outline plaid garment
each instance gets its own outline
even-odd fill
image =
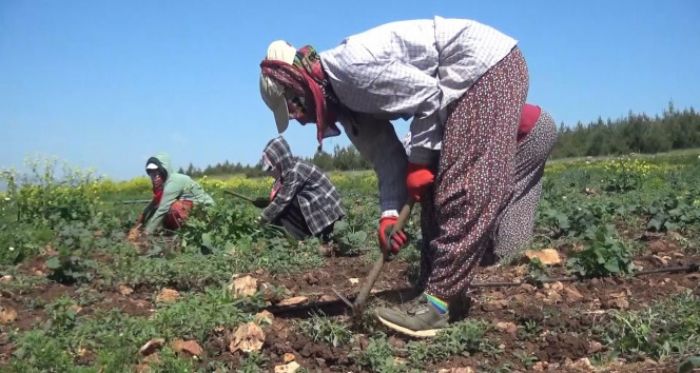
[[[263,210],[262,217],[266,222],[271,222],[284,212],[288,205],[296,198],[310,232],[315,235],[321,233],[325,228],[341,218],[345,215],[340,205],[340,198],[335,188],[325,174],[316,166],[294,158],[286,141],[281,137],[277,137],[269,142],[263,151],[280,175],[281,186],[268,207]]]

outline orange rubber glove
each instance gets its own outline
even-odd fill
[[[404,230],[401,230],[395,233],[391,238],[391,243],[387,242],[393,228],[397,221],[397,216],[386,216],[379,219],[378,238],[380,245],[383,250],[388,249],[394,254],[397,254],[401,248],[408,244],[408,238]]]
[[[427,165],[424,165],[409,163],[406,181],[407,190],[410,198],[412,198],[416,201],[420,201],[422,196],[430,185],[434,182],[434,174]]]

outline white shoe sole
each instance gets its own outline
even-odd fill
[[[416,331],[400,326],[385,319],[377,315],[377,317],[381,323],[390,328],[401,333],[411,336],[420,338],[433,337],[443,329],[432,329]]]

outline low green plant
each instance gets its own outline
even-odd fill
[[[37,287],[48,283],[49,281],[45,276],[37,276],[25,274],[17,271],[16,267],[7,267],[0,266],[0,274],[11,276],[12,280],[2,283],[3,290],[7,291],[16,295],[22,295],[30,292]]]
[[[16,342],[16,349],[13,354],[14,358],[9,365],[8,371],[17,373],[32,372],[69,372],[81,371],[74,363],[72,358],[58,340],[48,335],[43,330],[32,330],[22,335]],[[82,371],[92,371],[86,369]]]
[[[453,324],[448,328],[442,331],[433,339],[429,341],[412,341],[407,344],[407,348],[409,355],[409,359],[413,365],[418,367],[427,362],[435,362],[443,360],[454,355],[463,353],[486,352],[494,349],[492,343],[484,337],[488,329],[488,323],[481,320],[468,320]]]
[[[540,323],[534,320],[524,320],[523,327],[518,329],[518,333],[522,339],[527,340],[535,340],[540,334],[542,330]]]
[[[195,208],[183,226],[177,233],[181,240],[181,245],[185,248],[192,248],[196,251],[202,250],[209,252],[220,250],[225,247],[228,242],[234,242],[241,238],[265,231],[254,223],[254,216],[250,215],[249,211],[230,201],[221,201],[217,205],[204,208]]]
[[[387,340],[385,335],[380,335],[370,339],[367,346],[355,359],[358,365],[364,367],[373,372],[390,373],[398,373],[406,370],[406,366],[397,363],[394,358],[394,352]]]
[[[700,222],[700,202],[700,196],[695,191],[682,194],[674,192],[660,198],[644,210],[650,216],[646,228],[651,231],[661,232],[681,230],[685,229],[689,226]]]
[[[242,363],[237,372],[242,373],[257,373],[265,371],[264,367],[268,364],[268,360],[266,356],[258,352],[252,352],[246,356]]]
[[[529,370],[538,360],[537,357],[525,351],[517,351],[512,354],[520,361],[520,362],[525,368]]]
[[[46,266],[50,273],[49,278],[57,282],[65,284],[71,284],[81,282],[88,282],[93,279],[93,274],[89,271],[95,267],[94,262],[77,255],[73,255],[64,251],[59,251],[59,255],[52,257],[46,261]]]
[[[12,265],[18,263],[39,253],[41,249],[53,238],[54,234],[52,230],[44,226],[38,226],[30,223],[14,222],[0,224],[0,264]]]
[[[46,267],[51,271],[49,278],[60,283],[70,284],[77,283],[88,282],[93,279],[97,263],[88,257],[96,245],[97,239],[93,231],[87,228],[83,222],[70,222],[60,225],[55,243],[58,247],[58,255],[50,257],[46,262]]]
[[[207,289],[204,293],[188,295],[174,303],[166,305],[157,312],[152,321],[156,329],[160,331],[160,336],[167,338],[190,338],[202,341],[218,326],[225,326],[232,327],[251,318],[249,314],[263,307],[262,299],[258,297],[234,298],[224,289]]]
[[[195,365],[192,359],[178,356],[171,348],[167,347],[159,353],[159,361],[153,365],[151,370],[155,373],[189,373],[195,371]]]
[[[86,221],[93,217],[101,205],[98,191],[99,179],[92,171],[84,171],[64,163],[60,165],[56,159],[40,158],[26,160],[26,165],[30,173],[21,178],[15,172],[7,171],[0,173],[1,181],[5,182],[8,187],[7,198],[14,203],[18,220],[35,224],[48,224],[52,226],[63,221]]]
[[[360,254],[365,247],[367,242],[368,236],[367,232],[351,225],[351,224],[346,221],[342,220],[335,223],[332,238],[332,240],[338,244],[339,251],[342,255],[351,256]]]
[[[53,335],[60,335],[65,333],[74,327],[77,315],[77,306],[70,297],[62,296],[51,303],[47,305],[46,309],[48,317],[48,327]]]
[[[630,273],[633,269],[632,257],[630,252],[621,240],[617,238],[617,234],[613,226],[608,225],[604,225],[595,229],[589,230],[584,237],[584,243],[585,249],[571,254],[566,264],[566,266],[569,272],[581,277],[600,277]]]
[[[352,339],[352,333],[343,325],[337,322],[332,319],[319,314],[314,314],[311,318],[302,321],[297,325],[301,331],[308,336],[315,342],[324,342],[336,347],[349,343]]]
[[[534,285],[539,286],[543,286],[543,281],[549,278],[549,275],[546,267],[539,258],[532,258],[528,263],[528,272],[525,278],[525,281]]]
[[[604,172],[603,183],[605,190],[622,193],[637,189],[641,186],[652,168],[650,164],[644,160],[636,158],[632,158],[625,156],[613,160],[603,161],[603,168]]]
[[[700,354],[700,298],[688,291],[659,302],[639,311],[621,311],[613,313],[612,318],[605,330],[605,335],[607,342],[616,352],[628,357],[639,358],[665,359],[671,357],[685,357]]]

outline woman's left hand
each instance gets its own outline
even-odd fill
[[[434,172],[426,165],[424,165],[409,163],[406,184],[408,192],[410,198],[412,198],[416,201],[420,201],[422,196],[430,185],[434,182]]]

